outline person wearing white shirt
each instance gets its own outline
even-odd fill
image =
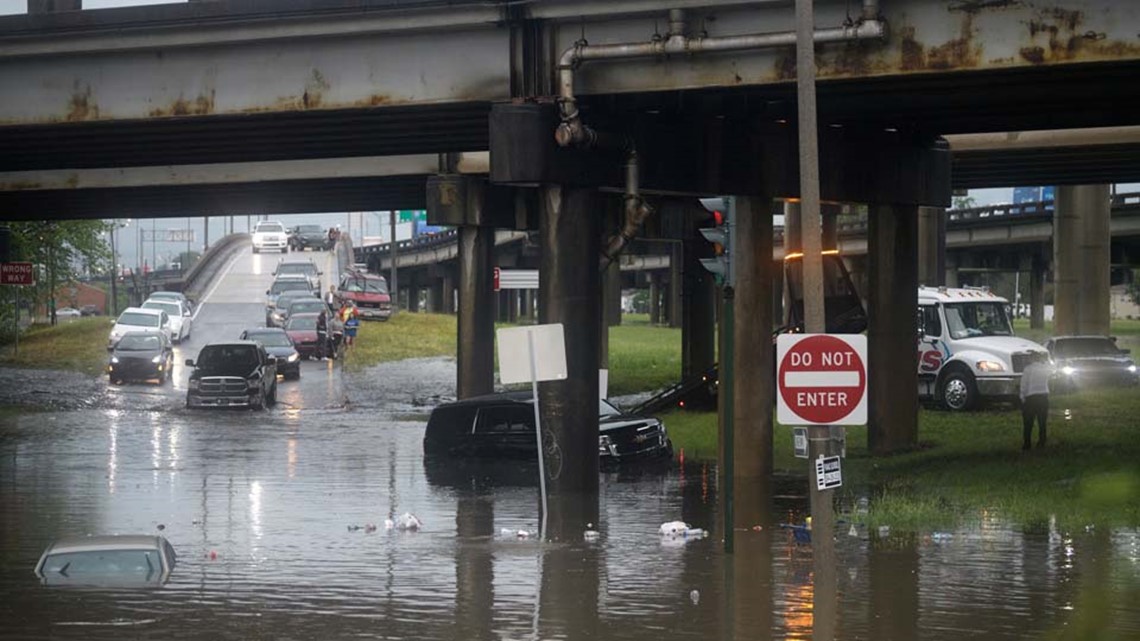
[[[1039,430],[1038,447],[1044,447],[1046,443],[1046,426],[1049,407],[1049,381],[1052,374],[1052,369],[1048,362],[1046,355],[1040,354],[1031,362],[1023,370],[1020,382],[1020,395],[1023,423],[1023,450],[1029,450],[1031,446],[1033,424],[1036,419]]]

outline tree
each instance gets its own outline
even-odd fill
[[[47,304],[52,323],[55,323],[54,293],[58,284],[74,279],[85,270],[95,273],[102,273],[111,268],[111,254],[106,234],[111,228],[108,223],[98,220],[70,220],[62,221],[49,220],[45,221],[20,221],[8,223],[12,231],[11,248],[11,260],[31,262],[37,267],[37,282],[26,298]],[[11,332],[14,292],[4,291],[6,322],[0,320],[5,332]]]
[[[952,205],[953,209],[967,209],[977,207],[976,199],[971,196],[954,196]]]

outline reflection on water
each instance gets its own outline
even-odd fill
[[[812,547],[795,543],[777,524],[802,518],[806,506],[799,480],[774,488],[753,480],[740,483],[735,555],[721,553],[715,466],[631,469],[603,474],[599,498],[551,497],[550,543],[501,533],[537,529],[539,504],[533,468],[425,463],[421,454],[422,422],[387,420],[371,412],[283,410],[268,415],[114,410],[31,415],[0,423],[0,627],[7,638],[205,638],[612,639],[939,639],[1140,638],[1140,538],[1136,531],[1060,531],[1053,522],[1016,529],[990,518],[974,528],[935,535],[894,532],[885,537],[839,528],[833,569],[815,567]],[[153,532],[160,526],[179,553],[179,564],[164,589],[60,591],[39,586],[31,570],[41,550],[58,535]],[[714,532],[711,538],[664,546],[655,532],[660,522],[679,519]],[[406,512],[418,515],[426,528],[416,533],[384,531],[383,520]],[[591,522],[601,533],[597,541],[584,541],[582,533]],[[347,527],[382,524],[374,531]]]

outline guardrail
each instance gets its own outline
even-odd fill
[[[182,289],[188,298],[197,299],[202,290],[214,277],[220,267],[236,246],[249,241],[250,237],[249,233],[237,233],[225,236],[214,243],[199,259],[192,267],[184,279]]]
[[[412,239],[397,241],[396,246],[398,253],[403,253],[407,250],[416,250],[429,249],[458,241],[458,230],[453,229],[419,236]],[[391,242],[381,244],[364,246],[354,249],[356,262],[367,262],[367,257],[378,254],[387,255],[391,250]]]

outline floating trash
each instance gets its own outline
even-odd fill
[[[700,600],[700,592],[694,588],[689,595],[691,601],[694,605],[698,605]]]
[[[422,529],[423,525],[421,520],[417,517],[409,513],[405,513],[393,521],[390,519],[385,519],[385,529],[390,530],[394,529],[402,531],[416,531]]]

